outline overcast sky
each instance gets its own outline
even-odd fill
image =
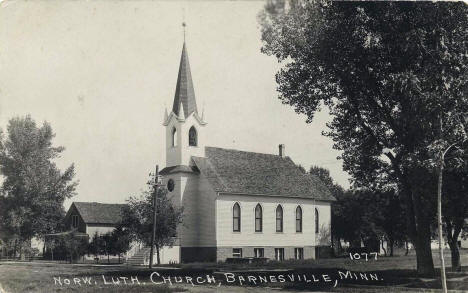
[[[304,116],[296,114],[290,106],[283,105],[277,97],[274,75],[280,67],[275,58],[261,54],[260,31],[257,16],[265,2],[241,1],[204,2],[110,1],[87,2],[81,1],[5,1],[0,4],[0,127],[4,129],[10,117],[29,114],[39,123],[45,120],[50,122],[56,135],[54,143],[66,148],[57,163],[63,169],[73,162],[76,167],[76,178],[80,181],[74,201],[121,202],[143,189],[149,173],[158,164],[163,168],[165,163],[165,130],[162,124],[165,106],[171,111],[183,38],[181,22],[184,14],[187,25],[186,40],[199,112],[204,105],[207,124],[207,145],[250,151],[276,154],[280,143],[286,144],[286,152],[295,162],[308,168],[313,164],[328,168],[336,182],[348,187],[348,175],[342,171],[342,163],[335,158],[340,154],[332,148],[332,141],[320,135],[329,117],[327,113],[319,113],[313,123],[306,125]]]

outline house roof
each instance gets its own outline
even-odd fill
[[[72,205],[74,205],[81,216],[83,220],[86,224],[117,224],[121,221],[122,217],[122,208],[127,205],[123,204],[112,204],[92,202],[73,202]]]
[[[182,50],[177,81],[175,94],[174,98],[172,111],[177,115],[180,115],[179,110],[181,104],[184,111],[184,117],[188,117],[191,113],[195,112],[198,113],[197,110],[194,88],[192,80],[190,66],[186,46],[184,41]]]
[[[281,157],[276,155],[242,151],[211,147],[205,147],[205,158],[199,157],[192,157],[193,161],[200,171],[208,180],[214,189],[218,192],[255,195],[266,195],[292,197],[303,197],[312,198],[317,200],[330,201],[335,200],[326,186],[318,177],[310,174],[304,174],[298,166],[288,157]]]

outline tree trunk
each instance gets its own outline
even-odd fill
[[[461,232],[462,228],[464,224],[464,218],[459,221],[457,221],[453,226],[451,220],[450,222],[447,218],[443,218],[446,224],[446,230],[447,238],[449,246],[451,253],[452,271],[461,271],[460,254],[458,244],[458,238]]]
[[[409,245],[407,239],[405,242],[405,249],[406,247],[405,255],[406,257],[409,253]]]
[[[457,242],[457,241],[452,242],[451,240],[449,243],[449,245],[451,253],[452,271],[461,271],[460,255],[459,248]]]
[[[420,194],[416,191],[410,191],[411,198],[410,201],[411,203],[412,213],[411,217],[413,226],[411,230],[416,233],[412,235],[410,234],[414,239],[413,244],[415,249],[417,262],[417,271],[419,275],[428,276],[433,277],[435,273],[430,242],[431,244],[431,236],[429,215],[429,207],[423,204]],[[426,210],[422,207],[426,206]]]
[[[337,240],[336,250],[337,248],[337,255],[341,255],[343,251],[341,244],[341,240],[339,237]]]
[[[158,244],[156,244],[157,261],[157,264],[160,265],[160,248]]]
[[[17,254],[17,239],[15,239],[14,246],[13,254],[13,258],[16,258]]]
[[[393,257],[394,255],[394,242],[393,238],[390,238],[388,243],[390,247],[390,256]]]
[[[20,258],[23,262],[25,259],[24,247],[24,243],[22,240],[20,243]]]
[[[384,238],[382,238],[381,241],[381,245],[383,252],[384,250],[384,255],[387,256],[387,251],[384,246]]]
[[[430,244],[430,234],[427,230],[429,229],[420,229],[419,233],[416,239],[416,243],[414,243],[416,255],[417,265],[417,271],[420,275],[433,277],[435,273],[432,255],[432,252]]]
[[[109,254],[107,254],[108,258],[108,264],[110,264],[110,258]]]
[[[417,268],[418,274],[423,275],[434,276],[434,268],[430,243],[430,221],[427,220],[424,212],[428,213],[427,208],[423,209],[424,206],[419,195],[417,193],[412,187],[408,168],[399,169],[398,163],[395,159],[391,159],[393,165],[402,185],[402,192],[406,205],[407,231],[411,241],[415,249],[417,261]]]

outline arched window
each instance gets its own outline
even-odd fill
[[[299,205],[296,209],[296,232],[302,232],[302,210],[300,206]]]
[[[319,213],[317,208],[315,208],[315,233],[319,233]]]
[[[260,204],[257,204],[256,208],[255,209],[255,232],[262,232],[262,208]]]
[[[281,205],[277,205],[279,206],[276,209],[276,232],[283,232],[283,207],[282,209]]]
[[[235,203],[233,207],[233,231],[236,232],[240,232],[241,230],[241,212],[240,205],[237,203]]]
[[[197,146],[197,132],[194,126],[192,126],[189,131],[189,146]]]
[[[172,145],[174,148],[177,144],[177,131],[175,127],[172,130]]]

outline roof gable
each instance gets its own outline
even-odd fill
[[[306,197],[321,200],[335,200],[326,186],[318,177],[310,174],[304,174],[298,166],[288,157],[282,157],[275,155],[250,152],[210,147],[205,147],[206,158],[196,157],[191,157],[200,171],[209,181],[216,192],[237,193],[257,195],[261,194],[266,195],[272,195],[290,197]]]
[[[110,224],[115,225],[119,223],[122,219],[122,209],[127,205],[123,204],[112,204],[92,202],[73,202],[72,204],[76,209],[85,223],[88,224]]]

